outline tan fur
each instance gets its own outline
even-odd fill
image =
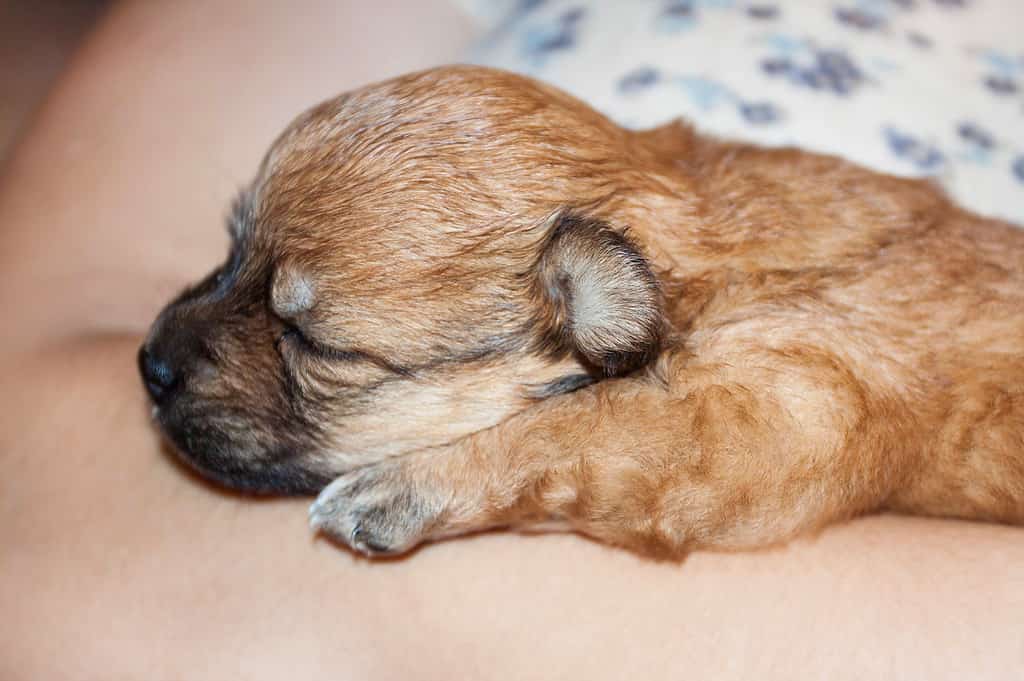
[[[965,212],[930,183],[881,175],[840,160],[791,149],[770,150],[706,138],[679,122],[648,132],[627,132],[561,92],[517,76],[479,68],[451,67],[388,81],[322,104],[296,121],[273,146],[253,187],[252,247],[265,261],[297,270],[274,289],[290,301],[312,292],[311,306],[279,304],[278,315],[300,307],[302,331],[335,347],[364,349],[396,365],[422,368],[320,417],[328,426],[316,461],[340,475],[311,510],[315,526],[369,553],[401,551],[425,539],[490,527],[554,520],[602,540],[653,555],[674,557],[699,547],[732,549],[767,545],[836,520],[880,510],[1024,523],[1024,231]],[[301,379],[367,386],[382,369],[370,363],[343,366],[315,359]],[[553,380],[586,372],[594,384],[540,400],[530,391]]]

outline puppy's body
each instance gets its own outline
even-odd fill
[[[626,132],[562,93],[511,75],[482,69],[452,68],[408,76],[328,102],[304,115],[277,141],[233,223],[237,244],[221,275],[187,292],[164,312],[144,350],[143,368],[151,387],[160,361],[176,379],[157,389],[161,423],[189,459],[213,477],[250,489],[304,491],[339,473],[311,509],[313,524],[367,553],[400,551],[429,538],[490,527],[556,520],[600,539],[655,555],[679,555],[694,547],[741,548],[776,542],[831,521],[878,509],[1024,523],[1024,232],[962,211],[929,183],[882,176],[844,162],[795,150],[769,150],[706,139],[680,123],[641,133]],[[201,350],[166,359],[189,344]]]

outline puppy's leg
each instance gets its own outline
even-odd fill
[[[425,451],[348,473],[327,487],[311,509],[312,525],[366,553],[400,552],[423,540],[498,526],[523,525],[554,520],[605,541],[653,555],[679,555],[694,547],[748,548],[782,540],[803,529],[878,506],[890,490],[899,455],[899,444],[878,441],[884,433],[871,433],[864,423],[865,398],[861,390],[846,389],[842,367],[828,361],[808,372],[807,361],[787,368],[775,357],[769,368],[689,365],[676,373],[687,378],[667,382],[644,376],[609,381],[543,403],[499,425],[441,449]],[[853,447],[854,439],[870,446]]]
[[[921,448],[919,459],[913,475],[887,502],[887,507],[895,511],[927,515],[947,516],[1017,524],[1024,524],[1024,367],[1020,361],[1004,361],[1004,365],[973,367],[959,380],[952,380],[947,393],[933,404],[941,413],[932,441]]]

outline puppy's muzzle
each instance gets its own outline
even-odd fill
[[[160,407],[168,406],[185,391],[191,381],[207,366],[212,366],[201,335],[209,327],[186,322],[172,315],[168,319],[159,321],[138,352],[138,367],[147,392],[155,404]]]
[[[182,373],[177,367],[173,366],[167,358],[155,356],[144,345],[138,352],[138,364],[147,392],[155,404],[162,405],[182,386]]]

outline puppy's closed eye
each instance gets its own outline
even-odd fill
[[[279,352],[286,352],[291,346],[300,352],[321,359],[344,362],[350,362],[368,359],[369,355],[359,350],[336,348],[313,338],[296,325],[287,322],[284,329],[277,337],[276,344]]]
[[[272,281],[270,295],[270,312],[284,327],[275,340],[275,345],[279,353],[287,354],[293,349],[304,355],[326,360],[341,361],[354,361],[365,358],[359,351],[338,348],[316,337],[303,328],[302,324],[309,319],[315,300],[315,289],[311,278],[295,267],[284,263],[276,269]]]

